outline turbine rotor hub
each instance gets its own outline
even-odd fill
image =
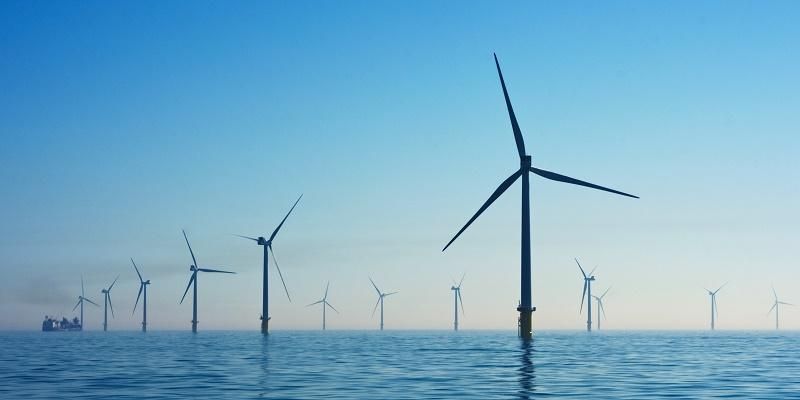
[[[530,168],[532,165],[532,159],[530,155],[525,155],[520,161],[521,168],[526,170]]]

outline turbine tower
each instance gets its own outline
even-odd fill
[[[78,301],[72,311],[74,311],[80,305],[80,318],[81,330],[82,332],[85,325],[84,322],[84,309],[83,305],[84,301],[89,302],[89,303],[99,307],[100,306],[88,298],[85,298],[83,277],[81,275],[81,294],[78,298]]]
[[[587,275],[580,264],[576,258],[575,260],[579,267],[584,279],[583,293],[581,299],[581,305],[580,312],[582,312],[583,305],[585,299],[587,302],[587,331],[591,332],[592,328],[592,318],[591,301],[592,297],[591,290],[591,284],[596,278],[592,275],[596,269],[594,269]]]
[[[531,302],[531,260],[529,178],[530,172],[548,179],[588,187],[634,198],[639,197],[625,193],[569,177],[541,169],[532,166],[531,156],[526,153],[522,133],[514,113],[498,61],[495,54],[494,59],[502,88],[519,156],[519,167],[512,175],[505,179],[473,216],[450,241],[442,250],[446,250],[472,222],[476,219],[519,178],[522,178],[521,233],[521,297],[520,304],[517,309],[519,313],[519,332],[524,339],[532,339],[532,313],[535,309]]]
[[[190,267],[191,275],[188,285],[179,304],[182,304],[190,287],[193,287],[193,309],[192,330],[193,334],[197,332],[197,325],[198,321],[197,316],[197,286],[198,272],[221,273],[234,274],[235,272],[204,268],[199,268],[195,256],[189,243],[185,230],[183,234],[191,255],[193,263]]]
[[[384,293],[379,290],[377,286],[374,282],[370,277],[369,279],[376,291],[379,297],[378,301],[373,310],[372,315],[373,317],[377,308],[380,303],[380,330],[382,331],[384,328],[384,298],[399,292]]]
[[[716,299],[716,295],[727,283],[727,282],[721,286],[717,290],[713,291],[705,289],[708,293],[710,297],[711,303],[711,330],[715,330],[715,318],[717,317],[718,313]]]
[[[774,303],[772,307],[770,309],[768,313],[771,313],[774,308],[775,312],[775,329],[778,330],[779,328],[779,305],[786,305],[793,306],[793,304],[781,301],[779,301],[777,294],[773,286],[772,289],[774,297]]]
[[[268,240],[261,236],[257,238],[239,235],[236,236],[255,241],[258,245],[263,246],[263,274],[262,297],[262,313],[260,317],[261,323],[261,330],[262,334],[268,334],[268,323],[270,319],[268,312],[268,253],[271,253],[282,283],[289,301],[291,301],[286,285],[274,256],[274,252],[272,249],[272,242],[275,237],[282,226],[295,207],[302,197],[302,193],[280,223],[275,229]]]
[[[462,314],[464,311],[463,303],[461,295],[461,288],[463,281],[465,275],[463,275],[460,281],[457,286],[454,281],[451,289],[454,293],[454,330],[458,332],[459,324],[459,315],[458,311],[459,307],[459,301],[461,304]]]
[[[137,307],[140,296],[144,293],[143,304],[143,313],[142,328],[142,332],[147,332],[147,286],[150,285],[150,280],[145,281],[142,277],[133,259],[131,257],[131,261],[135,269],[140,281],[140,286],[139,290],[133,311],[133,314],[135,314],[136,307]]]
[[[606,317],[605,316],[605,315],[603,299],[610,289],[610,286],[602,295],[598,297],[593,295],[592,297],[596,300],[598,308],[597,317],[597,330],[601,330],[601,319]]]
[[[323,305],[323,309],[322,330],[326,330],[326,308],[329,307],[334,310],[338,314],[339,313],[327,300],[329,285],[329,281],[326,286],[324,297],[320,300],[316,302],[307,305],[307,307],[322,303]]]
[[[111,301],[110,292],[119,277],[118,276],[107,289],[102,289],[101,292],[104,296],[105,303],[104,304],[104,315],[103,330],[107,332],[107,318],[108,308],[111,307],[112,319],[114,316],[113,305]]]

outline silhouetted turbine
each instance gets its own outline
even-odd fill
[[[318,304],[323,304],[323,309],[322,330],[326,330],[326,307],[330,307],[332,309],[336,312],[339,313],[327,300],[329,285],[329,281],[326,286],[324,297],[320,300],[316,302],[306,305],[309,307]]]
[[[84,309],[83,305],[84,301],[89,302],[89,303],[99,307],[100,306],[88,298],[85,297],[84,288],[84,283],[82,275],[81,277],[81,294],[78,299],[78,301],[72,311],[74,311],[80,305],[80,317],[81,331],[84,330]]]
[[[190,287],[193,287],[193,309],[192,332],[196,333],[198,320],[197,317],[197,286],[198,272],[220,273],[235,274],[235,272],[204,268],[197,267],[197,262],[190,245],[185,231],[182,231],[188,248],[189,248],[193,263],[190,267],[191,275],[189,282],[179,304],[181,305]]]
[[[103,330],[107,332],[107,313],[109,306],[112,313],[112,319],[114,316],[113,305],[111,301],[110,292],[119,277],[118,275],[107,289],[102,289],[101,292],[104,296],[105,303],[104,304],[104,315]]]
[[[582,314],[582,308],[585,300],[587,300],[587,331],[591,331],[592,327],[592,321],[591,300],[592,296],[591,291],[591,284],[596,278],[592,275],[596,269],[594,269],[587,275],[583,269],[576,257],[575,261],[578,265],[581,272],[584,280],[583,291],[581,299],[581,304],[580,311]]]
[[[268,333],[268,323],[270,319],[268,311],[269,288],[268,285],[268,253],[271,253],[285,291],[288,299],[291,303],[291,299],[274,254],[272,247],[272,243],[278,232],[286,220],[302,197],[302,193],[270,236],[269,240],[262,237],[255,238],[241,235],[234,235],[239,237],[255,241],[258,245],[263,246],[263,274],[262,297],[262,313],[260,317],[261,323],[261,331],[264,335]]]
[[[379,290],[376,284],[372,280],[370,276],[369,279],[376,291],[379,297],[378,301],[375,306],[373,310],[372,315],[373,317],[379,303],[380,305],[380,330],[384,330],[384,298],[399,292],[384,293]]]
[[[135,313],[136,308],[140,297],[144,292],[143,305],[143,313],[142,328],[142,332],[147,332],[147,286],[150,285],[150,280],[145,281],[139,271],[133,259],[131,257],[131,261],[139,278],[140,282],[140,286],[134,308],[132,313]]]
[[[535,309],[531,302],[531,266],[529,176],[530,172],[548,179],[592,188],[634,198],[639,197],[604,187],[531,166],[531,156],[526,154],[523,137],[512,107],[496,54],[494,59],[502,88],[518,152],[520,167],[500,185],[474,215],[447,244],[442,251],[448,248],[472,222],[476,219],[520,177],[522,181],[521,254],[521,297],[520,304],[517,309],[520,313],[519,320],[520,335],[527,340],[532,337],[532,325],[531,321],[532,313]]]

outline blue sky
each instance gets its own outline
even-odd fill
[[[68,313],[79,294],[81,273],[96,301],[102,287],[121,274],[114,299],[117,316],[111,328],[135,329],[140,316],[130,316],[138,285],[128,258],[133,256],[151,280],[150,316],[153,329],[187,329],[192,306],[177,304],[187,281],[189,257],[179,230],[186,228],[201,263],[230,268],[238,275],[205,277],[200,286],[200,329],[258,329],[261,249],[230,234],[268,235],[300,192],[305,195],[274,245],[294,301],[288,302],[271,270],[273,329],[317,329],[320,310],[303,307],[321,297],[326,281],[331,280],[330,302],[343,314],[329,314],[329,328],[376,328],[370,313],[376,299],[366,276],[399,295],[387,299],[387,328],[450,328],[452,321],[451,279],[465,273],[463,328],[514,329],[519,291],[519,185],[514,186],[443,255],[439,250],[519,163],[492,57],[497,52],[534,165],[642,196],[634,200],[532,177],[534,325],[537,329],[582,328],[578,309],[582,282],[572,257],[597,268],[597,291],[614,286],[607,299],[608,329],[705,328],[708,321],[708,299],[702,288],[732,282],[719,294],[720,328],[770,328],[771,283],[787,301],[799,302],[795,227],[800,223],[797,154],[800,149],[799,6],[796,2],[624,2],[471,2],[168,2],[4,2],[0,7],[0,188],[0,329],[35,329],[43,314]],[[800,329],[800,309],[782,311],[782,325]],[[88,328],[99,329],[100,311],[87,315]]]

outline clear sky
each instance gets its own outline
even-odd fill
[[[44,314],[71,315],[84,274],[89,297],[101,302],[100,289],[121,275],[113,294],[116,315],[110,329],[137,329],[141,315],[130,315],[139,284],[128,257],[133,257],[151,281],[149,312],[151,329],[189,329],[191,302],[177,305],[189,277],[190,258],[180,231],[185,227],[201,264],[237,270],[238,274],[200,277],[200,329],[258,329],[261,297],[261,248],[231,234],[268,235],[301,192],[305,196],[273,244],[293,300],[284,297],[275,269],[270,270],[272,329],[318,329],[322,310],[304,306],[321,298],[327,281],[331,282],[329,300],[342,314],[328,313],[329,329],[377,328],[377,317],[369,318],[376,299],[368,275],[386,291],[400,291],[385,301],[387,329],[451,328],[453,308],[450,281],[465,272],[463,329],[514,329],[519,291],[519,183],[513,187],[443,254],[440,249],[519,163],[492,56],[497,51],[530,155],[537,166],[642,196],[639,201],[532,176],[534,329],[582,329],[585,317],[578,314],[582,280],[573,258],[597,270],[596,292],[614,286],[606,299],[608,329],[706,329],[710,301],[703,289],[731,283],[718,294],[720,329],[769,329],[772,283],[785,301],[800,303],[798,258],[800,114],[800,3],[794,1],[560,2],[52,2],[2,1],[0,9],[0,329],[37,329]],[[800,329],[800,306],[781,310],[783,327]],[[100,329],[102,311],[88,308],[87,328]]]

